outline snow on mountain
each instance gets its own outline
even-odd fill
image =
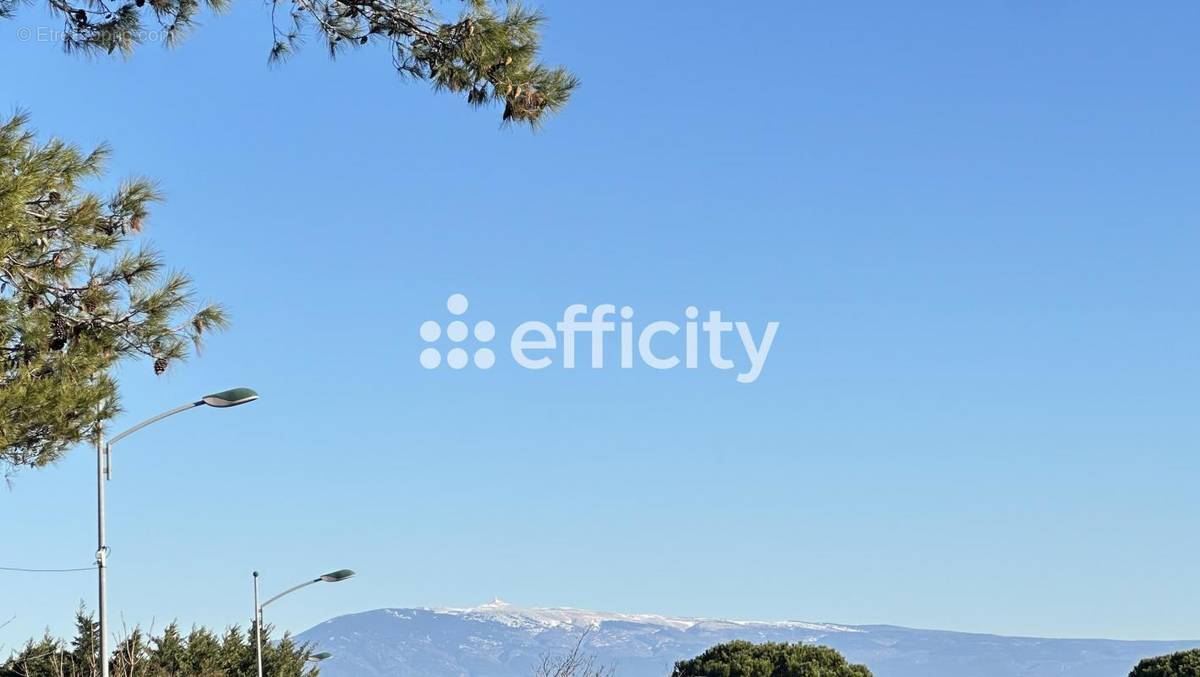
[[[382,609],[337,617],[312,628],[298,636],[335,655],[320,667],[324,677],[528,677],[541,656],[567,653],[586,631],[585,649],[616,670],[618,677],[667,677],[675,661],[696,655],[712,645],[731,640],[803,642],[833,646],[855,662],[867,664],[878,677],[1125,677],[1140,658],[1200,646],[1200,642],[1175,642],[1041,639],[911,629],[889,626],[851,626],[793,621],[773,622],[668,617],[650,614],[625,614],[566,608],[530,608],[515,606],[497,599],[473,608]]]
[[[468,608],[437,608],[428,610],[438,613],[461,615],[465,617],[502,623],[510,626],[549,629],[556,628],[581,630],[600,627],[603,623],[622,622],[684,630],[700,626],[711,628],[740,628],[760,626],[800,628],[825,632],[856,632],[852,628],[834,625],[794,622],[729,621],[725,620],[676,618],[650,614],[627,614],[576,609],[567,607],[549,608],[533,608],[516,606],[497,598],[486,604]]]

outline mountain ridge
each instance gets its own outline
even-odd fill
[[[335,617],[297,636],[335,655],[320,668],[324,677],[528,677],[542,656],[567,653],[586,632],[585,649],[621,677],[667,677],[675,661],[696,655],[714,644],[735,639],[801,642],[832,646],[854,662],[866,664],[877,677],[1122,677],[1142,658],[1200,646],[1200,640],[1124,640],[1043,638],[909,628],[891,625],[853,625],[799,621],[753,621],[594,611],[569,607],[519,607],[498,599],[475,607],[428,607],[379,609]]]

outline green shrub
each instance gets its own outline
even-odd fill
[[[677,662],[671,677],[872,677],[871,673],[864,665],[853,665],[847,662],[843,656],[831,648],[797,643],[773,643],[755,644],[744,641],[734,641],[712,647],[696,658]]]
[[[1200,648],[1142,660],[1132,671],[1128,677],[1200,677]]]

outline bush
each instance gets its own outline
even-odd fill
[[[1128,677],[1200,677],[1200,648],[1142,660],[1132,671]]]
[[[853,665],[847,662],[843,656],[831,648],[797,643],[773,643],[755,644],[744,641],[734,641],[712,647],[696,658],[677,662],[671,677],[872,677],[871,673],[864,665]]]

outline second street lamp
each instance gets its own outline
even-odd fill
[[[137,424],[106,441],[101,430],[96,437],[97,463],[97,536],[98,546],[96,556],[98,577],[99,655],[100,677],[109,677],[107,621],[107,602],[106,579],[108,546],[106,540],[105,515],[105,481],[111,478],[111,449],[113,445],[128,436],[150,425],[168,417],[201,406],[210,406],[216,408],[228,408],[257,400],[259,396],[253,389],[236,388],[207,395],[196,401],[177,407],[145,420]]]
[[[263,609],[268,605],[284,596],[315,583],[343,581],[354,576],[355,572],[349,569],[341,569],[322,575],[294,586],[259,604],[259,571],[252,572],[254,593],[254,618],[256,653],[257,671],[258,677],[263,677],[262,638],[261,630],[263,622]],[[312,655],[309,659],[323,660],[333,655],[326,652]]]

